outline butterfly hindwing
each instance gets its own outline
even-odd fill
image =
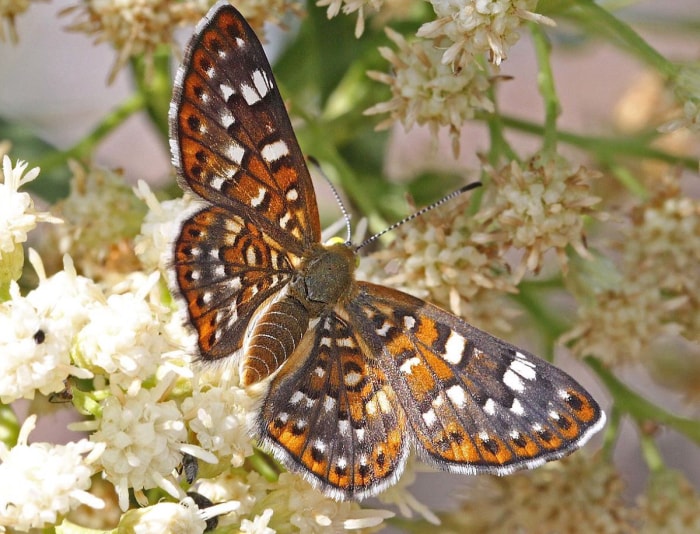
[[[302,473],[325,492],[338,498],[362,498],[376,493],[393,482],[403,470],[409,449],[405,433],[405,415],[396,394],[372,353],[368,352],[352,325],[332,312],[320,318],[315,327],[309,330],[295,352],[272,381],[259,416],[258,431],[263,441],[290,470]]]
[[[241,346],[248,324],[258,308],[269,298],[280,291],[288,281],[293,272],[288,255],[262,233],[255,225],[216,206],[212,206],[199,211],[184,222],[176,243],[173,262],[177,288],[187,304],[189,317],[198,332],[198,345],[200,356],[206,360],[218,359],[233,355]]]
[[[320,226],[316,201],[311,179],[264,51],[253,31],[240,14],[228,5],[220,4],[200,23],[186,53],[183,65],[178,72],[170,114],[171,144],[174,163],[179,170],[184,186],[211,203],[222,206],[256,224],[287,250],[300,255],[309,244],[319,242]]]
[[[401,401],[420,457],[443,469],[459,472],[504,474],[522,468],[530,468],[569,453],[580,446],[603,425],[604,417],[596,402],[581,386],[565,373],[541,359],[473,327],[456,316],[407,294],[381,286],[359,282],[359,295],[348,306],[349,313],[370,349],[380,356],[380,362]]]

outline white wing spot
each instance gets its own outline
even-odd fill
[[[256,248],[252,245],[246,248],[246,257],[247,265],[250,266],[256,266],[257,264],[257,259]]]
[[[490,441],[490,437],[488,433],[484,431],[482,431],[478,433],[478,436],[481,441],[484,442]]]
[[[380,390],[376,395],[379,408],[382,413],[390,413],[392,410],[392,406],[384,390]]]
[[[287,212],[279,219],[279,223],[282,228],[286,228],[288,224],[291,219],[291,213]]]
[[[444,398],[440,395],[439,394],[431,403],[431,404],[434,408],[438,408],[442,406],[444,403]]]
[[[408,315],[403,318],[404,327],[406,330],[410,330],[414,327],[416,323],[416,319],[412,316]]]
[[[289,402],[294,405],[298,404],[305,396],[302,392],[298,391],[296,391],[290,398]]]
[[[320,378],[322,378],[325,374],[326,372],[324,368],[319,366],[314,369],[314,374]]]
[[[325,411],[330,412],[334,407],[336,403],[336,401],[333,397],[326,395],[324,402],[324,407]]]
[[[261,187],[260,186],[258,193],[258,195],[250,200],[250,205],[255,208],[256,208],[262,204],[267,194],[267,190],[265,188]]]
[[[347,387],[355,387],[361,381],[362,377],[360,373],[353,371],[344,374],[344,382]]]
[[[560,418],[560,414],[554,411],[550,411],[549,414],[550,418],[554,420],[554,421],[558,421]]]
[[[445,346],[445,350],[444,359],[449,363],[456,365],[461,362],[464,349],[466,345],[466,339],[454,331],[451,331]]]
[[[211,79],[213,79],[216,73],[215,68],[214,70],[213,66],[210,66],[205,72],[206,75]]]
[[[242,285],[240,277],[236,277],[229,280],[228,285],[231,290],[235,292],[239,291],[242,287]]]
[[[253,72],[253,82],[257,91],[261,98],[264,98],[268,93],[272,85],[265,71],[258,69]]]
[[[316,439],[313,444],[313,447],[317,450],[321,452],[325,452],[326,448],[326,443],[319,439]]]
[[[455,385],[446,390],[446,393],[451,402],[458,407],[464,407],[466,400],[466,395],[464,390],[460,385]]]
[[[242,226],[241,222],[237,219],[227,218],[225,222],[225,228],[228,233],[238,234],[242,230]]]
[[[289,155],[289,150],[288,146],[284,140],[279,140],[264,146],[261,151],[261,154],[264,160],[269,164],[274,162],[285,156]]]
[[[194,280],[198,280],[200,277],[200,271],[198,270],[192,270],[190,275],[193,281]]]
[[[496,404],[493,399],[489,398],[484,405],[484,411],[489,415],[493,416],[495,413],[496,408]]]
[[[220,118],[222,126],[227,129],[229,126],[235,122],[235,120],[232,114],[226,109],[225,109],[220,112]]]
[[[376,332],[379,336],[385,337],[391,327],[389,323],[385,321],[381,327],[381,328],[377,329]]]
[[[339,469],[344,469],[347,465],[347,461],[345,457],[339,457],[337,460],[336,464]]]
[[[247,84],[241,84],[241,93],[246,102],[249,106],[259,102],[261,98],[257,91],[251,86]]]
[[[532,366],[527,364],[528,362],[518,359],[512,361],[509,368],[525,379],[530,381],[536,379],[536,371]]]
[[[220,176],[216,176],[210,181],[210,185],[215,189],[219,191],[220,191],[222,187],[226,180]]]
[[[331,341],[332,341],[330,337],[324,337],[320,339],[319,346],[325,346],[330,347],[331,345]]]
[[[431,427],[437,420],[437,418],[434,410],[432,409],[431,409],[421,415],[425,423],[428,427]]]
[[[520,393],[524,391],[525,387],[523,381],[513,370],[509,369],[503,374],[503,382],[506,386],[512,390]]]
[[[401,372],[407,375],[412,375],[412,367],[420,364],[420,359],[415,356],[414,357],[407,359],[399,368]]]
[[[241,165],[243,158],[245,154],[245,149],[233,141],[229,141],[229,144],[226,150],[226,156],[237,165]]]
[[[228,101],[231,95],[232,96],[233,95],[235,91],[229,86],[225,84],[220,84],[219,88],[220,88],[224,101]]]
[[[349,433],[350,427],[350,422],[347,420],[340,420],[338,424],[339,431],[341,435],[346,435]]]
[[[365,430],[362,428],[358,428],[360,429],[356,429],[356,435],[358,442],[362,442],[364,440]]]
[[[280,412],[277,418],[282,424],[286,424],[287,423],[289,418],[289,414],[286,412]]]
[[[287,200],[291,202],[297,201],[298,197],[298,193],[297,189],[293,188],[292,188],[287,191],[286,196]]]
[[[513,414],[520,416],[523,416],[525,413],[523,406],[517,398],[514,398],[510,410]]]
[[[353,348],[356,346],[354,341],[353,338],[347,337],[345,338],[339,338],[336,343],[338,347],[342,347]]]
[[[239,37],[236,37],[235,39],[236,45],[240,48],[245,48],[246,46],[246,41],[243,39]]]

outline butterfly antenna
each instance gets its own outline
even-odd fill
[[[314,166],[327,182],[340,209],[344,219],[347,233],[346,240],[346,244],[351,245],[351,233],[350,216],[337,190],[334,185],[328,177],[323,171],[318,160],[312,156],[307,156],[312,165]]]
[[[378,233],[373,235],[354,248],[356,252],[360,249],[373,242],[383,235],[412,220],[457,197],[466,192],[476,188],[482,186],[482,182],[472,182],[450,193],[433,203],[420,209],[407,217],[395,223]]]

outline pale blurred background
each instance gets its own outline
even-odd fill
[[[130,80],[127,70],[122,70],[112,85],[105,84],[116,55],[109,45],[94,46],[87,36],[63,31],[71,17],[58,18],[58,12],[76,2],[60,0],[47,3],[32,3],[30,10],[17,19],[19,44],[0,43],[0,117],[24,124],[43,139],[62,148],[70,147],[88,133],[107,113],[130,95]],[[598,44],[581,47],[568,52],[561,46],[556,46],[552,61],[563,112],[560,127],[573,132],[610,133],[613,112],[622,95],[645,73],[644,65],[610,46]],[[94,157],[97,164],[111,168],[121,168],[130,183],[142,178],[157,187],[172,180],[167,149],[142,115],[130,119],[103,142]],[[685,38],[666,30],[655,12],[667,16],[672,12],[700,21],[700,3],[696,0],[656,1],[641,3],[624,11],[626,20],[656,21],[654,26],[642,24],[634,27],[662,54],[674,60],[698,60],[697,40],[690,48]],[[536,67],[532,46],[527,37],[513,48],[501,72],[515,79],[502,83],[500,103],[503,113],[539,122],[543,116],[541,100],[533,79]],[[387,171],[394,176],[408,175],[428,162],[452,160],[447,142],[437,155],[432,152],[428,131],[416,130],[407,135],[399,128],[390,149]],[[700,453],[699,448],[674,432],[662,430],[657,440],[667,464],[685,472],[696,487],[700,487]],[[647,472],[632,425],[626,423],[615,456],[627,484],[630,498],[643,490]],[[426,472],[412,488],[415,495],[434,509],[447,509],[457,490],[470,482],[467,477]],[[678,395],[655,384],[644,370],[631,368],[620,376],[629,386],[676,414],[698,417],[700,411],[682,403]],[[486,147],[485,129],[479,124],[464,129],[461,160],[446,164],[474,178],[477,165],[476,153]],[[72,439],[64,430],[69,410],[64,410],[41,419],[39,429],[32,434],[32,440],[60,442]],[[563,356],[556,362],[575,376],[596,396],[604,398],[603,391],[587,369]],[[521,136],[522,155],[540,146],[538,138]],[[523,346],[536,352],[533,340],[517,339]],[[186,38],[190,31],[182,31],[182,39]],[[13,159],[22,155],[12,152]]]

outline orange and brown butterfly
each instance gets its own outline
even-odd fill
[[[442,470],[470,474],[506,474],[522,468],[531,468],[573,452],[603,426],[605,416],[594,399],[569,375],[529,353],[477,329],[453,315],[422,300],[387,287],[355,280],[357,248],[350,243],[321,244],[319,216],[312,181],[260,41],[239,12],[226,2],[218,2],[196,28],[177,76],[170,113],[171,149],[182,187],[201,198],[203,207],[184,221],[174,244],[174,288],[186,305],[189,319],[197,334],[199,358],[206,362],[239,357],[242,385],[270,382],[253,429],[262,444],[291,471],[300,473],[326,494],[337,499],[360,499],[374,495],[397,481],[413,448],[420,459]]]

